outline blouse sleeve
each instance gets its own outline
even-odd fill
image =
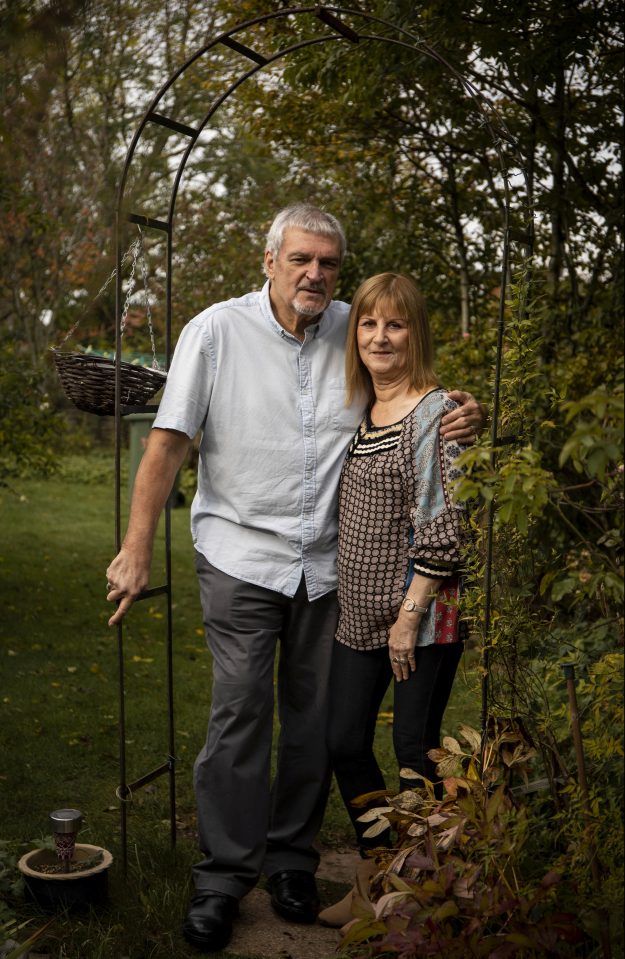
[[[452,577],[457,573],[461,563],[461,547],[464,526],[465,504],[452,502],[453,482],[463,474],[455,461],[464,448],[456,442],[445,440],[440,434],[440,420],[444,414],[458,405],[445,395],[442,401],[424,420],[416,441],[415,458],[415,468],[417,472],[417,499],[410,512],[412,527],[412,540],[409,555],[413,562],[414,572],[430,578],[445,579]]]

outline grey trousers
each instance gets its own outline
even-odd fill
[[[322,822],[331,776],[326,743],[326,732],[331,649],[339,614],[335,592],[309,602],[303,580],[294,598],[238,580],[212,567],[199,552],[195,554],[207,643],[213,657],[213,685],[207,740],[195,763],[194,776],[200,846],[205,858],[192,868],[197,892],[221,892],[240,898],[253,887],[263,872],[268,876],[285,868],[315,872],[319,857],[312,844]],[[271,783],[271,756],[274,704],[274,664],[278,651],[277,694],[280,726],[276,770]]]

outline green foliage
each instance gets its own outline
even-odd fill
[[[521,273],[512,288],[506,341],[511,345],[503,354],[500,418],[504,437],[512,434],[513,444],[493,448],[486,439],[462,455],[467,472],[457,491],[459,497],[496,505],[494,558],[498,583],[497,605],[505,603],[505,615],[501,609],[498,620],[504,624],[521,592],[533,597],[533,613],[547,630],[559,615],[582,615],[581,605],[587,603],[584,617],[589,626],[596,618],[617,617],[623,593],[623,394],[622,371],[585,393],[578,388],[578,396],[561,396],[559,364],[549,365],[540,358],[541,329],[545,324],[545,302],[528,300],[528,275]],[[514,537],[516,570],[510,568],[510,535]],[[623,351],[613,332],[612,351]]]
[[[554,816],[553,823],[563,850],[559,868],[566,869],[574,879],[579,900],[579,912],[591,929],[603,912],[611,918],[615,941],[623,941],[622,889],[625,858],[622,800],[624,786],[623,745],[624,702],[623,697],[623,658],[620,653],[610,652],[581,672],[576,689],[588,777],[589,796],[587,802],[574,779],[563,788],[564,807]],[[596,850],[601,884],[596,884],[588,867],[588,858]],[[555,711],[554,722],[566,726],[567,710],[564,704]]]
[[[0,901],[0,916],[4,921],[7,917],[8,906],[5,897],[15,897],[21,894],[23,890],[23,881],[20,874],[17,872],[16,867],[19,856],[15,854],[14,845],[7,840],[2,839],[0,842],[0,892],[3,898]]]
[[[197,465],[190,466],[186,464],[180,473],[179,485],[178,488],[180,492],[184,497],[185,503],[191,504],[197,488]]]
[[[493,524],[474,521],[475,545],[469,556],[468,575],[473,585],[467,597],[466,616],[481,639],[489,711],[522,717],[532,735],[554,805],[547,814],[539,805],[528,806],[528,831],[543,838],[537,850],[540,865],[566,877],[567,896],[588,935],[598,941],[607,922],[615,948],[622,944],[623,817],[622,728],[623,692],[623,405],[622,346],[609,291],[592,317],[594,335],[585,332],[585,351],[566,359],[566,347],[554,358],[545,347],[545,330],[550,327],[554,306],[546,296],[529,296],[541,284],[523,270],[511,288],[501,378],[500,430],[513,442],[495,446],[486,439],[462,455],[468,470],[457,495],[479,501]],[[575,777],[577,758],[570,730],[570,716],[560,662],[565,659],[577,666],[581,716],[590,794],[587,800],[581,793]],[[484,563],[491,536],[492,582],[489,631],[483,630]],[[601,884],[593,876],[588,850],[601,850]]]
[[[25,956],[34,956],[35,954],[31,952],[32,947],[44,936],[53,923],[53,919],[50,920],[34,932],[31,932],[27,939],[21,943],[16,944],[15,936],[23,932],[31,924],[27,922],[22,923],[12,920],[4,921],[0,919],[0,943],[4,946],[8,946],[8,951],[2,951],[3,959],[18,959]]]
[[[564,466],[570,459],[577,473],[586,475],[604,483],[608,478],[609,470],[616,471],[612,474],[618,477],[619,467],[622,474],[623,431],[624,421],[623,388],[621,383],[613,393],[600,388],[578,400],[567,401],[562,404],[566,424],[571,424],[574,420],[574,429],[562,448],[559,458],[559,467]]]
[[[49,399],[43,387],[43,375],[29,366],[11,343],[5,342],[0,345],[0,486],[8,486],[20,477],[30,474],[47,476],[56,468],[58,443],[65,430],[65,422],[53,412]]]
[[[5,947],[9,940],[16,944],[7,953],[3,950],[2,954],[5,959],[15,959],[28,953],[31,948],[48,930],[55,920],[49,921],[33,932],[29,928],[32,924],[32,920],[20,921],[13,904],[23,895],[23,879],[16,867],[19,856],[15,852],[16,844],[5,840],[0,840],[0,947]],[[28,938],[20,944],[17,937],[23,935],[26,929]]]

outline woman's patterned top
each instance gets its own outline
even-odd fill
[[[464,505],[451,502],[450,485],[462,472],[453,464],[463,447],[440,437],[439,427],[442,416],[457,406],[442,389],[435,389],[425,395],[404,419],[390,426],[374,427],[367,412],[347,453],[339,487],[338,596],[341,611],[336,640],[358,650],[376,649],[388,644],[388,630],[396,620],[403,597],[415,572],[444,582],[422,618],[416,645],[456,642],[459,638],[460,545]]]

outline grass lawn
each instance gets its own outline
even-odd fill
[[[41,948],[57,959],[169,959],[197,954],[183,943],[178,930],[189,892],[189,867],[196,857],[191,777],[194,758],[204,740],[210,695],[211,663],[204,644],[201,615],[192,558],[188,506],[172,511],[176,742],[179,839],[174,853],[169,849],[168,790],[165,776],[131,799],[128,821],[130,871],[126,881],[119,870],[118,729],[117,633],[106,626],[112,608],[105,602],[105,570],[114,552],[113,453],[97,451],[65,459],[62,473],[46,481],[25,480],[12,491],[1,490],[0,579],[2,583],[0,733],[3,760],[0,769],[0,855],[9,863],[49,833],[48,812],[66,806],[79,808],[86,818],[78,840],[108,847],[116,858],[109,877],[110,904],[85,914],[58,917]],[[167,735],[164,598],[159,597],[136,606],[124,631],[126,666],[127,778],[130,782],[167,759]],[[445,720],[445,733],[454,733],[458,722],[479,723],[479,680],[468,653],[460,670]],[[319,841],[332,846],[352,843],[351,828],[334,787]],[[5,904],[0,903],[0,921],[14,911],[20,919],[34,919],[32,929],[43,919],[36,909],[6,892],[15,871],[0,873]],[[388,717],[381,720],[378,731],[379,758],[390,785],[397,781]],[[157,586],[163,550],[156,547],[152,583]],[[329,902],[336,890],[325,890]]]

